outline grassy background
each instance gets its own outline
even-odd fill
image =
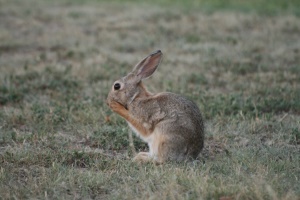
[[[188,0],[184,1],[180,0],[153,0],[149,2],[141,0],[128,0],[124,1],[120,0],[116,0],[112,2],[115,4],[130,4],[134,5],[139,4],[161,6],[165,7],[178,8],[182,11],[203,11],[208,13],[222,10],[229,11],[247,12],[258,13],[263,15],[286,14],[290,13],[295,14],[299,16],[300,12],[299,11],[300,1],[296,0],[291,0],[287,1],[281,0],[253,0],[251,1],[243,0]],[[105,0],[62,0],[68,4],[79,4],[84,5],[88,3],[104,3],[109,1]]]
[[[149,3],[131,0],[114,2],[90,0],[39,1],[1,0],[0,8],[0,198],[7,199],[156,199],[300,199],[300,157],[300,44],[299,1],[268,0],[242,1],[235,0],[225,1],[218,0],[186,1],[154,0]],[[202,111],[206,122],[206,146],[198,160],[191,163],[170,163],[160,166],[150,164],[140,165],[131,162],[133,153],[129,147],[128,128],[124,120],[111,112],[104,102],[113,81],[131,70],[135,63],[156,49],[161,49],[165,55],[162,63],[153,77],[145,82],[151,91],[170,91],[182,94],[195,101]],[[134,136],[134,145],[137,151],[147,150],[147,145]]]

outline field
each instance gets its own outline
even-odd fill
[[[0,0],[0,199],[218,199],[222,200],[243,199],[300,199],[300,16],[300,2],[279,0],[229,1],[215,0],[187,1],[155,0],[147,2],[138,1],[56,0]],[[184,95],[197,103],[205,119],[206,138],[205,148],[196,161],[183,163],[167,163],[157,166],[151,163],[141,165],[132,162],[135,151],[148,150],[147,145],[134,135],[133,142],[135,150],[130,146],[129,129],[123,119],[110,111],[105,102],[113,81],[130,71],[137,62],[153,51],[161,48],[164,58],[156,73],[144,83],[152,92],[169,91]]]

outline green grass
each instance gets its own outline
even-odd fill
[[[209,13],[222,10],[223,11],[232,11],[256,13],[267,15],[282,14],[289,13],[293,13],[299,16],[300,12],[299,11],[300,2],[297,0],[291,0],[287,1],[281,0],[254,0],[250,1],[244,0],[188,0],[184,1],[178,0],[153,0],[149,2],[141,0],[126,0],[125,3],[128,4],[136,4],[157,5],[167,7],[179,8],[185,11],[192,10],[200,10]],[[64,2],[73,4],[77,4],[96,3],[100,3],[107,2],[107,0],[78,0],[72,1],[68,0],[64,0]],[[112,3],[119,4],[124,4],[124,1],[118,0]],[[76,18],[79,17],[79,13],[73,13],[72,16]]]
[[[225,2],[220,0],[206,1],[183,1],[155,0],[150,3],[132,0],[115,2],[90,0],[62,1],[13,0],[0,2],[0,199],[235,199],[299,199],[300,195],[300,97],[300,46],[299,1],[241,1],[233,0]],[[131,162],[134,154],[129,144],[129,128],[124,120],[110,111],[105,102],[108,93],[114,80],[126,74],[142,58],[158,48],[164,52],[164,60],[154,76],[145,82],[151,91],[169,91],[179,93],[195,101],[200,108],[205,119],[206,133],[205,148],[196,161],[184,163],[167,163],[158,167],[150,163],[142,165]],[[133,140],[136,152],[148,150],[147,145],[134,135]]]

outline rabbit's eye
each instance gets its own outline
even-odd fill
[[[115,83],[117,84],[114,84],[114,88],[115,90],[119,90],[121,86],[119,83]]]

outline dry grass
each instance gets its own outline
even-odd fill
[[[264,16],[262,7],[255,13],[255,6],[245,13],[246,3],[235,4],[233,0],[225,9],[219,8],[218,1],[201,1],[198,5],[192,0],[182,4],[178,1],[173,5],[167,0],[151,4],[134,2],[110,3],[105,1],[69,2],[27,0],[0,1],[0,199],[224,199],[300,199],[300,95],[300,23],[297,9],[282,9],[271,4],[266,9],[274,14]],[[124,120],[113,114],[105,104],[105,99],[113,81],[128,72],[137,61],[158,48],[165,53],[164,61],[154,76],[145,83],[153,91],[172,91],[187,96],[198,104],[206,118],[206,147],[198,160],[190,163],[170,163],[160,166],[150,164],[138,165],[131,161],[132,155],[128,140],[128,129]],[[134,144],[137,150],[149,148],[135,137]]]

